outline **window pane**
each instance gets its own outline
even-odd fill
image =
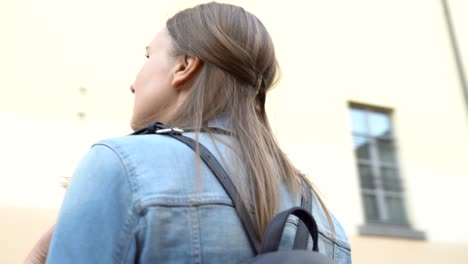
[[[371,132],[372,137],[373,136],[390,136],[391,132],[390,121],[389,115],[379,112],[372,112],[370,113],[369,114],[369,120]]]
[[[359,165],[359,172],[360,178],[361,188],[371,189],[375,189],[374,179],[371,168],[369,166],[360,164],[362,165]]]
[[[359,159],[366,159],[366,160],[370,159],[369,144],[370,144],[368,139],[367,137],[355,136],[353,137],[354,141],[354,148],[356,156]]]
[[[404,207],[402,199],[399,197],[386,197],[387,209],[388,211],[389,223],[396,224],[407,224],[405,208]]]
[[[378,208],[376,199],[375,195],[369,194],[365,194],[363,195],[366,219],[366,220],[371,221],[378,221],[379,219]]]
[[[356,109],[351,109],[350,114],[351,115],[352,129],[353,132],[358,133],[367,134],[368,132],[366,120],[366,112],[362,110]]]
[[[401,185],[401,181],[398,174],[396,169],[392,168],[381,167],[381,173],[383,184],[383,186],[384,190],[393,191],[401,191],[402,189]]]
[[[389,140],[383,140],[379,139],[378,141],[377,139],[377,145],[379,157],[381,162],[391,163],[394,164],[395,162],[395,152],[394,148],[393,141]]]

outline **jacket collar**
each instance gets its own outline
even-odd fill
[[[232,133],[233,131],[231,123],[229,121],[228,114],[225,112],[223,112],[219,114],[214,118],[210,120],[209,120],[207,125],[209,128],[213,128],[222,130]]]

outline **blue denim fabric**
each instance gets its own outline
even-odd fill
[[[253,256],[253,251],[229,198],[217,180],[205,164],[201,163],[201,177],[197,175],[197,163],[194,151],[178,141],[162,135],[138,135],[104,140],[94,145],[78,166],[65,195],[46,263],[219,263],[228,264],[241,262]],[[351,263],[350,247],[344,231],[335,218],[336,237],[332,236],[327,219],[315,197],[311,206],[320,231],[319,248],[320,252],[333,258],[338,264]],[[287,222],[280,248],[290,248],[294,240],[297,219],[292,218]],[[299,198],[292,198],[285,187],[281,186],[280,196],[281,210],[299,204]],[[209,136],[202,133],[198,139],[221,161],[219,154]],[[230,148],[218,142],[216,146],[225,158],[233,154]],[[231,175],[241,182],[245,180],[241,175]],[[228,141],[229,136],[219,136]],[[194,138],[193,133],[185,134]]]

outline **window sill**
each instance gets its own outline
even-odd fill
[[[383,224],[369,223],[358,227],[358,231],[360,235],[369,236],[381,236],[385,237],[398,238],[418,240],[425,240],[426,236],[424,232],[413,229],[408,226],[402,226],[387,224]]]

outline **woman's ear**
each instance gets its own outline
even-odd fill
[[[176,88],[180,88],[184,84],[195,76],[198,71],[202,66],[201,60],[197,57],[193,57],[186,55],[181,55],[177,60],[177,64],[174,70],[171,85]]]

